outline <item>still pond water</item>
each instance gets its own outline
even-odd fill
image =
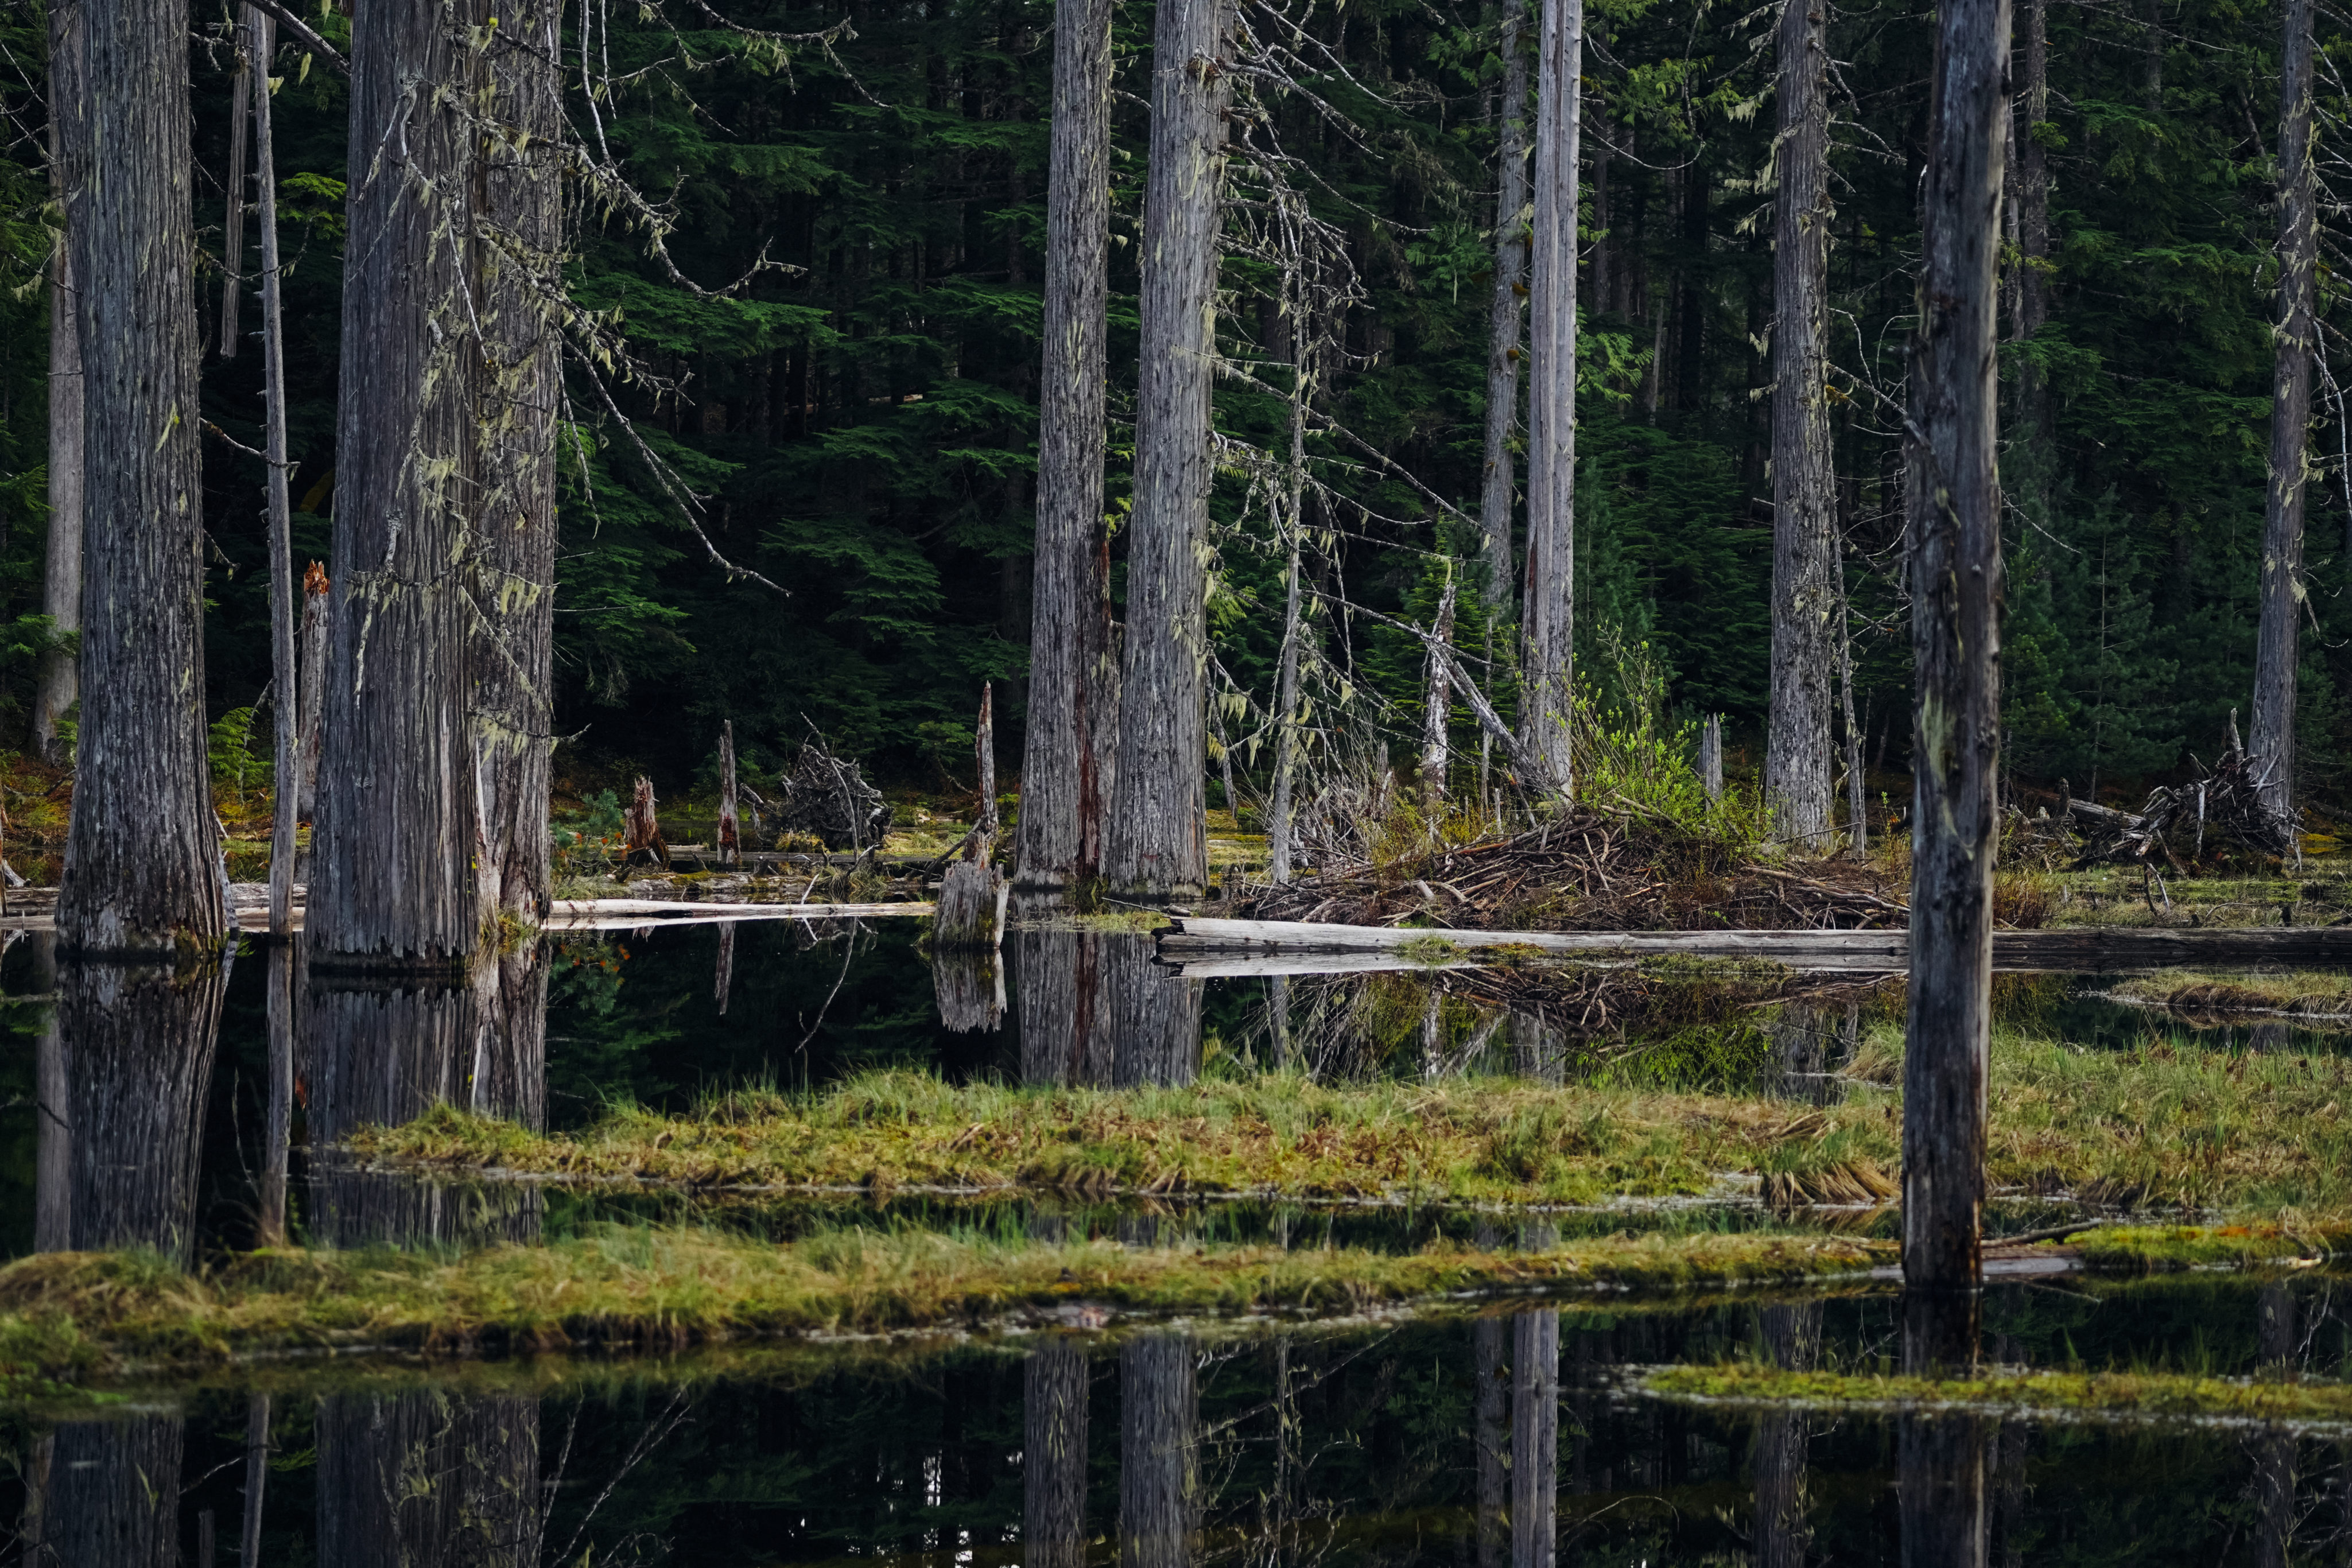
[[[1174,1322],[1099,1336],[802,1346],[656,1359],[263,1366],[136,1391],[104,1419],[60,1423],[0,1411],[0,1560],[70,1565],[773,1563],[885,1559],[927,1563],[1716,1563],[2352,1562],[2352,1438],[2221,1427],[2004,1420],[1848,1410],[1764,1413],[1641,1394],[1638,1368],[1755,1355],[1794,1366],[1874,1370],[1897,1353],[1898,1304],[1884,1289],[1661,1305],[1506,1303],[1342,1324]],[[696,1218],[679,1198],[426,1184],[303,1157],[356,1121],[404,1120],[439,1098],[562,1128],[623,1101],[677,1109],[731,1083],[822,1084],[866,1067],[1112,1085],[1255,1071],[1276,1061],[1333,1076],[1520,1072],[1570,1082],[1585,1074],[1817,1100],[1839,1093],[1838,1068],[1899,997],[1853,984],[1760,1008],[1739,984],[1556,978],[1504,994],[1475,977],[1178,981],[1152,966],[1147,939],[1055,931],[1017,933],[1002,973],[932,970],[908,921],[845,931],[761,924],[563,940],[510,965],[495,990],[421,994],[292,978],[249,952],[214,992],[167,998],[57,967],[29,941],[0,956],[0,1252],[139,1242],[186,1256],[247,1244],[276,1216],[314,1244],[530,1242],[616,1217]],[[1985,1353],[2007,1364],[2343,1377],[2352,1351],[2352,1285],[2323,1276],[2264,1289],[2230,1279],[2007,1283],[1988,1293]],[[1065,1210],[1055,1223],[1168,1244],[1243,1237],[1408,1246],[1482,1223],[1463,1215],[1217,1205],[1193,1210]],[[2098,1049],[2189,1026],[2103,1000],[2096,976],[2004,980],[2009,1014]],[[824,1225],[1031,1226],[1021,1205],[901,1204],[883,1212],[842,1201],[711,1205],[700,1216],[781,1237]],[[1730,1205],[1549,1216],[1558,1231],[1765,1223],[1758,1209]],[[2338,1049],[2337,1038],[2262,1026],[2200,1037],[2255,1048]],[[2047,1217],[2012,1205],[2004,1229]]]

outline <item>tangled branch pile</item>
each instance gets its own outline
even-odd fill
[[[1416,919],[1461,929],[1598,931],[1873,929],[1907,921],[1906,908],[1891,879],[1871,867],[1827,861],[1784,867],[1751,860],[1730,845],[1662,818],[1577,806],[1547,823],[1507,837],[1385,858],[1326,862],[1317,874],[1257,891],[1242,907],[1250,919],[1394,926]]]
[[[2208,838],[2238,845],[2263,856],[2292,859],[2297,851],[2294,826],[2261,798],[2264,773],[2242,747],[2232,743],[2210,772],[2188,784],[2158,787],[2137,816],[2071,798],[2065,802],[2065,818],[2082,842],[2076,869],[2109,862],[2165,865],[2182,876],[2205,857]]]
[[[856,761],[836,756],[814,735],[803,742],[793,763],[779,776],[780,801],[776,808],[779,826],[785,833],[808,833],[820,838],[830,850],[862,849],[879,841],[889,818],[889,809],[879,790],[866,782]]]

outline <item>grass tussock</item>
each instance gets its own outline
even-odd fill
[[[1791,1371],[1753,1363],[1660,1369],[1643,1379],[1647,1391],[1667,1396],[1735,1403],[1893,1409],[1968,1408],[2119,1417],[2218,1419],[2291,1426],[2342,1426],[2352,1422],[2352,1384],[2269,1380],[2243,1380],[2159,1372],[1997,1371],[1978,1378],[1948,1380],[1824,1371]]]
[[[2168,970],[2132,979],[2116,988],[2117,998],[2196,1016],[2247,1013],[2331,1019],[2352,1017],[2352,973],[2305,971],[2266,973],[2240,972],[2224,975],[2189,970]]]
[[[1479,1251],[1444,1243],[1416,1254],[1246,1246],[1130,1247],[1106,1239],[1054,1244],[938,1233],[841,1230],[779,1246],[696,1228],[611,1227],[540,1247],[503,1246],[472,1253],[259,1251],[208,1270],[186,1271],[152,1254],[47,1254],[0,1268],[0,1391],[17,1393],[163,1367],[203,1365],[252,1353],[373,1348],[444,1354],[599,1349],[645,1352],[757,1339],[958,1329],[1020,1316],[1099,1328],[1116,1312],[1189,1315],[1277,1309],[1329,1315],[1412,1299],[1593,1289],[1650,1292],[1812,1279],[1866,1268],[1877,1255],[1868,1245],[1832,1237],[1721,1234],[1596,1239],[1523,1254]]]
[[[1208,1194],[1538,1205],[1719,1193],[1727,1178],[1766,1181],[1781,1202],[1873,1201],[1900,1158],[1900,1028],[1885,1023],[1868,1032],[1843,1074],[1843,1102],[1813,1110],[1768,1100],[1606,1082],[1555,1088],[1508,1078],[1325,1085],[1286,1074],[1122,1091],[960,1086],[915,1071],[872,1072],[804,1097],[753,1089],[714,1096],[683,1116],[622,1108],[579,1132],[544,1136],[445,1108],[402,1128],[361,1132],[352,1142],[363,1156],[455,1168],[499,1168],[556,1177],[642,1180],[691,1188],[925,1188]],[[1996,1192],[2079,1197],[2118,1206],[2352,1215],[2352,1060],[2318,1050],[2200,1048],[2157,1038],[2126,1052],[2072,1047],[2036,1027],[1997,1031],[1991,1054],[1990,1173]]]

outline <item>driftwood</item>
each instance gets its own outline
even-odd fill
[[[1318,874],[1260,890],[1244,900],[1239,912],[1255,919],[1386,925],[1414,919],[1453,928],[1485,928],[1507,924],[1569,931],[1872,929],[1906,924],[1908,913],[1893,879],[1870,868],[1826,861],[1801,866],[1738,863],[1715,844],[1642,816],[1578,806],[1517,836],[1377,862],[1369,860],[1361,839],[1332,832],[1319,844]],[[1354,789],[1363,809],[1381,809],[1384,781]],[[1318,814],[1302,814],[1302,838],[1312,836]]]
[[[803,743],[792,767],[780,775],[780,802],[775,809],[780,831],[814,835],[830,850],[863,850],[879,843],[890,812],[880,792],[866,782],[856,761],[835,756],[814,732]]]

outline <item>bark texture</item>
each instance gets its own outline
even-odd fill
[[[202,532],[186,8],[153,0],[79,5],[87,158],[69,224],[85,431],[100,432],[109,460],[86,469],[80,689],[75,800],[56,921],[62,948],[87,954],[149,951],[180,942],[216,946],[226,928],[222,868],[209,791],[204,697]]]
[[[275,22],[250,4],[244,8],[244,32],[257,68],[250,73],[261,262],[265,399],[266,502],[269,529],[269,591],[272,668],[277,696],[273,703],[275,778],[286,782],[275,790],[269,879],[271,932],[281,939],[290,936],[300,805],[299,724],[305,693],[298,663],[298,603],[292,560],[286,395],[283,368],[284,328],[275,190],[274,145],[268,66],[275,55]],[[234,319],[234,307],[224,304],[225,332]],[[234,297],[234,279],[224,286]]]
[[[43,605],[60,638],[80,628],[84,510],[83,387],[76,302],[73,233],[82,219],[81,184],[89,149],[86,91],[82,79],[82,5],[59,2],[48,9],[49,73],[49,154],[53,194],[59,204],[62,236],[52,256],[47,471],[48,531],[46,550]],[[70,759],[58,723],[78,700],[78,665],[73,652],[56,647],[40,656],[30,737],[34,746],[52,765],[66,766]]]
[[[1897,1489],[1903,1568],[1985,1568],[1989,1545],[1986,1497],[1988,1424],[1976,1417],[1906,1415],[1900,1418],[1897,1440]]]
[[[1572,791],[1574,449],[1578,174],[1582,0],[1544,0],[1538,34],[1538,115],[1533,187],[1528,511],[1528,564],[1525,592],[1525,704],[1520,721],[1523,753],[1543,776],[1520,781],[1529,788],[1568,795]]]
[[[1118,674],[1112,643],[1104,489],[1111,5],[1108,0],[1056,0],[1049,174],[1031,656],[1015,880],[1022,888],[1066,889],[1098,874],[1118,742]]]
[[[543,921],[550,908],[551,879],[549,819],[554,588],[557,412],[562,401],[560,342],[562,247],[562,179],[565,132],[559,73],[561,7],[552,0],[513,0],[500,6],[488,55],[490,113],[477,135],[482,199],[471,292],[480,302],[482,343],[476,477],[479,489],[470,605],[475,637],[471,718],[478,805],[478,894],[481,924]]]
[[[1553,1568],[1557,1554],[1559,1313],[1555,1309],[1517,1314],[1513,1320],[1513,1387],[1510,1523],[1512,1568]]]
[[[478,781],[471,740],[476,627],[466,603],[475,544],[468,513],[476,494],[474,430],[482,349],[475,334],[471,138],[464,111],[477,100],[480,59],[460,37],[442,0],[383,0],[359,8],[353,21],[347,216],[331,616],[315,863],[305,914],[315,965],[431,969],[451,966],[472,953],[482,920],[476,890]]]
[[[1016,997],[1023,1084],[1064,1087],[1097,1086],[1108,1083],[1113,1053],[1110,1009],[1101,973],[1104,936],[1092,932],[1024,924],[1015,929],[1014,955],[1019,967]]]
[[[1087,1461],[1088,1368],[1085,1352],[1074,1344],[1057,1340],[1029,1354],[1024,1365],[1024,1437],[1022,1454],[1024,1511],[1022,1537],[1024,1568],[1079,1568],[1086,1557],[1085,1510]]]
[[[1951,0],[1939,10],[1924,198],[1924,256],[1912,352],[1908,500],[1915,649],[1915,782],[1907,1036],[1904,1089],[1903,1261],[1907,1289],[1974,1294],[1979,1289],[1993,868],[1998,848],[1999,664],[2003,579],[1996,459],[1997,396],[1994,339],[2010,16],[2007,0]]]
[[[1812,1538],[1807,1518],[1807,1436],[1811,1412],[1772,1409],[1759,1414],[1750,1455],[1755,1500],[1755,1568],[1804,1568]],[[1788,1371],[1811,1371],[1821,1339],[1822,1306],[1817,1303],[1759,1308],[1758,1323],[1764,1346],[1774,1365]]]
[[[2260,568],[2255,683],[2248,734],[2266,806],[2290,826],[2295,821],[2294,800],[2298,626],[2304,601],[2303,561],[2308,432],[2311,417],[2317,237],[2312,157],[2313,0],[2287,0],[2282,69],[2279,171],[2279,292],[2264,532]]]
[[[173,1568],[180,1563],[178,1521],[185,1426],[181,1415],[149,1414],[129,1419],[59,1424],[48,1466],[49,1490],[44,1503],[42,1548],[26,1560],[68,1568]]]
[[[1805,850],[1826,849],[1834,826],[1831,682],[1836,668],[1837,552],[1832,454],[1827,410],[1825,351],[1828,237],[1833,213],[1828,186],[1825,8],[1814,0],[1784,0],[1778,33],[1778,59],[1771,469],[1774,510],[1769,710],[1763,784],[1776,838]]]
[[[191,1257],[203,1123],[225,988],[224,974],[210,965],[177,978],[154,965],[67,963],[58,966],[58,1037],[64,1097],[52,1108],[62,1120],[62,1150],[43,1149],[42,1175],[67,1182],[63,1203],[39,1203],[43,1248],[79,1251],[144,1246],[184,1262]]]
[[[1231,0],[1167,0],[1157,11],[1140,303],[1141,333],[1133,510],[1130,523],[1118,760],[1105,845],[1106,879],[1118,891],[1148,901],[1197,897],[1206,889],[1204,662],[1208,492],[1213,479],[1210,437],[1223,120],[1231,94],[1226,47]]]
[[[530,1398],[454,1395],[427,1392],[380,1397],[340,1394],[320,1400],[316,1416],[318,1525],[318,1561],[360,1568],[407,1568],[423,1563],[461,1568],[538,1568],[541,1528],[538,1401]]]
[[[723,722],[719,741],[719,797],[715,845],[720,866],[740,867],[741,853],[740,830],[738,805],[736,761],[731,721]]]
[[[1504,68],[1499,119],[1498,187],[1495,236],[1496,258],[1491,310],[1483,487],[1480,518],[1486,603],[1495,620],[1507,621],[1515,597],[1514,531],[1516,467],[1510,443],[1517,424],[1518,371],[1524,294],[1527,290],[1528,177],[1526,114],[1528,83],[1526,0],[1503,0],[1500,39]]]
[[[1199,1415],[1194,1349],[1182,1334],[1153,1333],[1132,1340],[1121,1352],[1121,1415],[1119,1568],[1183,1568],[1192,1562],[1201,1508],[1198,1466]]]
[[[1447,659],[1433,648],[1426,661],[1421,781],[1424,800],[1433,809],[1444,801],[1450,763],[1449,729],[1451,705]],[[1440,647],[1450,647],[1454,632],[1457,590],[1454,582],[1447,580],[1431,634]]]

